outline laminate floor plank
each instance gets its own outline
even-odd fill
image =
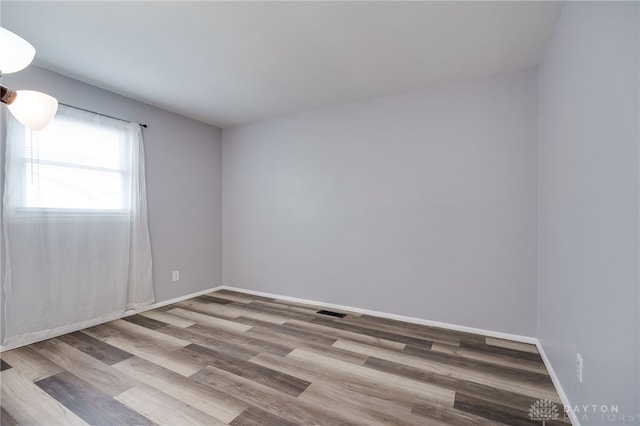
[[[134,339],[120,338],[111,338],[107,341],[113,345],[129,352],[140,358],[144,359],[155,364],[160,365],[181,375],[187,377],[199,370],[201,366],[190,358],[186,356],[182,356],[177,350],[181,348],[174,348],[170,350],[160,350],[152,346],[147,346],[137,343]]]
[[[208,296],[212,296],[220,299],[227,300],[231,302],[248,303],[253,300],[251,296],[246,294],[241,293],[228,290],[217,290],[217,291],[207,294]]]
[[[178,302],[177,306],[197,313],[233,320],[239,317],[247,317],[274,324],[281,324],[286,322],[287,318],[282,316],[274,315],[269,313],[265,313],[250,309],[242,309],[246,304],[235,302],[225,305],[217,305],[209,303],[205,303],[195,300],[187,300],[189,301]]]
[[[186,340],[180,339],[164,334],[156,329],[152,329],[123,320],[118,320],[108,323],[108,327],[112,328],[118,331],[122,337],[127,337],[151,346],[166,347],[183,347],[191,343]]]
[[[461,393],[457,393],[454,408],[460,411],[463,411],[501,422],[516,426],[529,426],[540,425],[540,420],[530,418],[528,411],[515,409],[512,407],[498,403],[488,401]],[[557,420],[548,420],[544,423],[551,426],[570,425],[567,421]],[[560,418],[564,418],[564,415],[559,415]]]
[[[197,354],[199,360],[203,362],[203,367],[209,365],[256,382],[280,392],[296,397],[300,395],[311,384],[309,382],[273,369],[249,362],[247,360],[230,357],[219,352],[200,346],[193,344],[183,349],[183,351]]]
[[[79,350],[108,365],[116,363],[129,358],[133,355],[101,341],[82,332],[75,332],[57,337],[59,340]]]
[[[162,332],[178,336],[189,336],[192,342],[198,344],[227,352],[231,355],[236,357],[243,358],[245,354],[254,355],[260,352],[274,353],[280,355],[285,355],[294,349],[293,345],[286,345],[266,340],[263,335],[262,338],[254,338],[243,333],[229,332],[205,326],[195,325],[185,329],[177,329],[170,326],[166,327]]]
[[[388,389],[383,386],[379,387],[372,386],[371,380],[357,377],[349,374],[345,374],[341,371],[330,371],[311,362],[298,360],[287,357],[281,357],[262,353],[252,358],[251,362],[265,366],[303,379],[315,384],[321,383],[326,387],[331,387],[333,393],[342,394],[347,399],[358,399],[363,397],[372,403],[382,407],[390,404],[396,409],[400,409],[409,412],[416,400],[415,395],[406,392],[390,393]]]
[[[211,293],[206,295],[201,296],[200,300],[204,301],[208,303],[227,304],[231,303],[234,301],[228,299],[224,299],[214,296],[215,293]]]
[[[107,365],[84,353],[70,346],[58,339],[52,339],[33,345],[34,349],[43,356],[53,362],[60,366],[65,370],[84,380],[108,395],[113,396],[123,392],[132,387],[136,384],[134,380]]]
[[[154,425],[152,421],[127,407],[96,388],[89,383],[66,371],[36,382],[36,385],[42,389],[89,424],[124,425]]]
[[[243,308],[247,310],[253,310],[255,311],[273,315],[290,320],[296,319],[302,321],[309,321],[315,318],[318,314],[315,312],[310,310],[303,313],[293,309],[286,309],[284,305],[272,304],[268,304],[268,302],[251,302],[247,304],[243,304]]]
[[[185,328],[196,324],[196,322],[184,319],[180,317],[167,312],[162,312],[153,310],[140,313],[139,315],[158,321],[181,328]]]
[[[369,324],[379,324],[417,336],[422,336],[428,339],[428,336],[440,336],[444,338],[450,339],[485,342],[486,337],[482,335],[471,333],[447,329],[433,326],[417,324],[388,318],[379,317],[368,315],[364,315],[357,319],[350,319],[356,322],[360,321]]]
[[[538,361],[533,361],[524,359],[520,359],[499,353],[487,353],[487,351],[477,349],[474,347],[463,346],[461,341],[461,346],[457,347],[436,343],[434,343],[431,349],[434,352],[439,352],[460,357],[466,359],[470,359],[492,363],[498,366],[503,365],[512,368],[530,371],[542,374],[548,374],[546,369],[542,360]],[[412,352],[405,352],[410,354]]]
[[[538,353],[536,346],[532,344],[512,341],[510,340],[501,339],[490,337],[485,337],[485,341],[487,345],[495,346],[497,347],[516,350],[516,351],[527,352],[534,354]]]
[[[8,413],[4,407],[0,406],[0,426],[16,426],[20,424],[17,421],[12,415]]]
[[[144,316],[137,314],[136,315],[132,315],[122,318],[122,320],[126,321],[131,323],[154,331],[163,327],[167,324],[166,323]]]
[[[318,317],[311,321],[313,323],[362,334],[368,336],[380,338],[406,344],[412,344],[417,347],[422,347],[427,349],[431,348],[433,341],[418,338],[378,329],[367,327],[357,324]],[[457,344],[457,342],[453,339],[447,339],[447,342]]]
[[[525,346],[526,350],[515,349],[508,347],[496,345],[492,345],[479,342],[471,342],[462,340],[460,343],[460,348],[472,349],[477,351],[516,359],[519,361],[527,361],[539,364],[544,365],[541,357],[538,352],[531,352],[530,349],[531,349],[530,345]],[[518,343],[517,341],[512,343]]]
[[[118,395],[116,399],[131,409],[136,411],[149,419],[158,425],[175,426],[200,425],[221,426],[227,424],[197,409],[166,394],[148,386],[138,386],[130,389]]]
[[[171,304],[167,304],[169,305],[164,305],[154,308],[153,311],[160,312],[165,312],[173,308],[175,306]]]
[[[270,338],[273,341],[284,345],[289,344],[293,350],[297,348],[304,349],[313,352],[320,353],[333,358],[347,361],[358,364],[363,364],[369,356],[345,350],[328,345],[319,344],[311,341],[307,341],[303,338],[296,337],[280,333],[272,329],[264,327],[255,327],[244,333],[245,336],[258,337],[262,336]]]
[[[323,325],[309,322],[305,322],[297,320],[293,320],[285,323],[284,325],[302,330],[306,330],[330,337],[335,340],[339,339],[350,340],[376,347],[381,347],[389,349],[401,351],[405,348],[406,344],[400,342],[364,335],[357,333],[340,329],[328,327]]]
[[[283,335],[293,337],[321,345],[331,346],[338,339],[335,337],[329,336],[321,332],[306,330],[286,325],[269,325],[265,324],[263,326]]]
[[[190,344],[190,342],[151,330],[147,330],[152,336],[141,330],[145,328],[134,324],[130,324],[135,329],[130,329],[129,326],[122,327],[122,323],[129,324],[124,321],[118,324],[109,323],[108,327],[117,332],[116,334],[104,338],[104,342],[138,357],[160,365],[186,377],[199,370],[202,367],[187,357],[181,356],[175,351]],[[85,332],[92,333],[91,329]]]
[[[114,365],[115,368],[143,383],[207,414],[223,422],[228,423],[246,409],[248,405],[228,394],[204,385],[158,365],[137,357],[133,357]]]
[[[235,358],[242,359],[248,359],[260,352],[262,348],[255,348],[248,344],[239,344],[231,340],[217,337],[218,333],[212,334],[207,334],[208,327],[203,330],[197,330],[192,327],[184,329],[171,326],[168,326],[162,329],[162,332],[180,338],[189,339],[194,344],[200,345]],[[278,353],[288,353],[291,349],[284,351],[275,351]]]
[[[236,321],[252,326],[251,330],[255,331],[253,327],[259,327],[256,329],[263,332],[267,329],[284,336],[293,338],[314,344],[329,346],[336,341],[335,337],[330,336],[324,333],[320,333],[316,331],[309,331],[288,325],[284,324],[267,322],[259,319],[241,316],[236,318]]]
[[[228,304],[208,303],[201,299],[189,299],[177,303],[173,305],[174,309],[180,309],[189,312],[195,313],[214,318],[221,318],[227,320],[234,321],[239,316],[238,312],[229,307],[236,302],[230,300]],[[173,310],[168,311],[178,315],[180,314],[177,312],[172,312]],[[204,320],[201,316],[200,318]]]
[[[290,320],[291,319],[290,315],[270,312],[266,312],[262,310],[254,309],[239,308],[234,310],[235,314],[237,314],[236,318],[242,317],[243,318],[248,318],[258,320],[275,325],[281,325]],[[227,305],[228,307],[233,308],[233,305]],[[249,306],[249,304],[247,304],[242,307]]]
[[[357,318],[345,318],[344,323],[356,326],[362,326],[379,331],[402,336],[406,339],[413,339],[413,341],[405,341],[409,344],[413,344],[418,347],[423,346],[418,342],[422,341],[443,343],[456,346],[459,345],[460,339],[459,334],[455,333],[450,334],[444,333],[439,329],[422,325],[420,331],[417,331],[414,323],[414,327],[405,326],[406,323],[398,321],[390,320],[384,322],[376,321],[372,321],[370,316],[364,316]],[[333,320],[338,322],[338,319]]]
[[[374,357],[370,357],[364,365],[369,368],[395,375],[438,386],[448,390],[456,391],[463,381],[449,375],[444,371],[437,372],[424,370],[407,365]],[[484,390],[491,390],[491,387],[485,385]]]
[[[205,313],[194,311],[187,308],[191,305],[182,302],[175,305],[181,307],[175,308],[167,312],[195,322],[198,324],[222,329],[228,331],[245,331],[251,328],[250,326],[233,321],[234,317],[229,317],[229,319],[221,318],[217,316],[212,316]]]
[[[524,381],[525,382],[544,386],[553,387],[552,381],[548,375],[543,373],[531,371],[515,367],[503,365],[499,365],[481,360],[468,358],[464,358],[451,354],[431,350],[427,351],[420,351],[418,356],[422,359],[426,359],[448,365],[471,369],[488,373],[493,376],[500,377],[507,379]],[[408,353],[413,356],[417,354]]]
[[[190,344],[188,340],[179,339],[164,333],[121,320],[109,322],[106,327],[116,332],[102,339],[108,344],[147,360],[167,368],[187,377],[199,370],[202,367],[187,357],[181,356],[177,350]],[[92,330],[90,329],[85,332],[91,334]]]
[[[414,407],[412,411],[415,415],[423,417],[428,420],[428,424],[443,424],[453,426],[465,426],[469,425],[486,426],[503,426],[512,425],[512,423],[502,423],[482,417],[453,408],[446,407],[428,402],[418,402]]]
[[[300,349],[296,349],[290,353],[285,357],[309,363],[322,368],[328,371],[338,372],[344,375],[353,376],[365,381],[369,381],[372,386],[388,389],[390,394],[400,395],[405,394],[409,395],[414,398],[419,398],[435,402],[447,406],[453,406],[455,393],[449,390],[440,387],[418,382],[408,378],[398,376],[377,370],[373,370],[363,366],[331,358],[324,355],[307,351]]]
[[[245,425],[249,426],[330,425],[483,425],[518,425],[541,424],[529,418],[529,409],[541,398],[556,404],[561,418],[546,422],[550,426],[567,426],[568,422],[557,393],[535,345],[330,308],[346,315],[341,318],[316,313],[324,307],[225,290],[221,290],[2,353],[0,357],[0,425],[65,425],[69,424],[120,425],[152,424],[167,425]]]
[[[109,327],[110,323],[106,323],[104,324],[98,325],[82,330],[82,334],[83,333],[98,340],[103,341],[110,337],[117,337],[121,335],[121,333],[113,328]]]
[[[308,321],[309,320],[317,315],[317,311],[321,309],[314,308],[307,305],[296,305],[285,302],[280,302],[276,300],[272,301],[254,301],[249,303],[252,304],[274,308],[280,311],[285,312],[291,312],[304,315],[309,317]]]
[[[259,327],[270,328],[271,325],[280,325],[282,322],[268,322],[263,320],[250,317],[242,316],[234,317],[234,321],[243,324],[253,327]]]
[[[505,390],[489,385],[476,383],[472,381],[456,378],[448,374],[445,370],[438,373],[424,370],[398,363],[372,357],[365,364],[365,366],[412,379],[439,386],[457,392],[461,392],[489,402],[501,403],[520,410],[528,410],[535,401],[540,398],[525,395]]]
[[[359,317],[364,314],[357,312],[348,310],[317,305],[285,300],[277,298],[268,303],[273,303],[306,309],[309,309],[315,312],[322,310],[330,310],[336,312],[343,313],[349,317]]]
[[[351,423],[352,419],[325,407],[321,407],[284,394],[275,395],[272,389],[260,384],[216,368],[208,366],[191,377],[196,381],[214,389],[224,392],[248,404],[266,411],[277,417],[282,417],[296,424],[303,425],[313,425],[342,426],[350,424],[366,425],[361,421]]]
[[[372,356],[389,361],[410,366],[425,371],[441,374],[446,374],[457,379],[470,381],[495,387],[514,392],[521,392],[530,395],[538,394],[547,399],[554,398],[554,401],[559,402],[559,398],[549,379],[549,383],[537,383],[532,381],[526,382],[527,374],[536,374],[525,371],[521,379],[516,375],[508,376],[510,372],[507,368],[503,374],[495,374],[491,371],[475,369],[471,366],[461,366],[447,360],[436,359],[435,357],[431,359],[426,359],[413,356],[408,356],[382,348],[368,349]],[[347,344],[339,341],[336,346],[344,348]],[[356,346],[357,344],[353,342],[348,344],[349,346]]]
[[[421,426],[424,424],[424,419],[413,415],[411,412],[401,410],[389,404],[376,405],[367,398],[357,398],[358,394],[350,392],[339,392],[343,389],[329,386],[321,382],[319,383],[313,383],[304,393],[299,400],[307,401],[318,406],[331,407],[332,410],[341,413],[348,413],[352,417],[369,424],[396,426],[396,425]]]
[[[11,369],[2,372],[0,376],[0,390],[3,413],[8,413],[7,419],[11,418],[19,424],[24,425],[87,425],[87,423],[61,403],[51,397],[44,391],[34,384],[30,378],[21,374],[17,369]]]
[[[29,379],[33,382],[45,378],[63,371],[63,368],[42,356],[30,346],[27,346],[2,353],[3,359],[9,363],[13,369],[19,371],[21,375]]]
[[[231,426],[297,426],[297,424],[279,416],[274,415],[267,411],[261,409],[251,405],[230,423]]]

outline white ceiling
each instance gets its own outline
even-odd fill
[[[160,1],[118,2],[4,1],[0,8],[2,25],[31,42],[37,49],[35,64],[71,77],[174,112],[221,127],[235,125],[345,102],[391,94],[455,80],[484,76],[537,64],[551,35],[561,7],[560,2],[252,2]]]

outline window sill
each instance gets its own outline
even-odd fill
[[[88,210],[66,209],[39,209],[21,208],[16,209],[12,212],[6,212],[10,223],[23,222],[28,222],[44,220],[75,221],[81,220],[86,221],[98,221],[102,222],[109,221],[121,222],[130,220],[132,213],[128,211],[104,210]]]

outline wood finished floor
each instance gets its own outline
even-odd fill
[[[85,425],[331,425],[496,425],[539,425],[543,422],[529,420],[529,407],[538,399],[554,400],[561,412],[561,403],[536,348],[530,345],[352,313],[341,319],[317,314],[317,307],[227,291],[220,291],[3,353],[0,378],[1,425]],[[546,425],[567,425],[566,420],[546,421]]]

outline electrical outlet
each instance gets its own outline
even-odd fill
[[[577,352],[576,361],[576,375],[578,379],[579,383],[583,384],[583,360],[580,354],[578,353]]]
[[[172,278],[173,282],[178,282],[180,279],[180,274],[179,270],[174,270],[172,274]]]

